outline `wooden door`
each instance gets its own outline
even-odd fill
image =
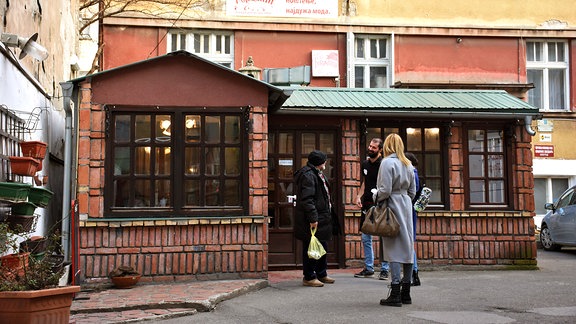
[[[313,150],[318,149],[327,154],[328,158],[324,172],[330,184],[333,204],[337,210],[340,205],[338,190],[335,190],[339,173],[336,137],[337,133],[333,130],[316,131],[306,130],[278,130],[269,132],[269,169],[268,188],[269,208],[268,213],[270,217],[269,236],[269,270],[292,269],[302,266],[301,254],[302,242],[294,238],[293,230],[295,209],[292,197],[295,195],[293,174],[307,163],[307,156]],[[328,256],[329,267],[339,267],[339,252],[338,236],[329,243]]]

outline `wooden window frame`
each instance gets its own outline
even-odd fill
[[[511,135],[510,126],[493,122],[484,124],[465,124],[463,128],[464,171],[465,200],[466,208],[473,210],[476,209],[512,209],[513,195],[511,186],[513,182],[511,178],[513,175],[512,161],[513,157],[513,150],[511,140]],[[484,147],[482,152],[471,152],[469,146],[469,131],[478,130],[484,131]],[[484,202],[472,202],[471,197],[471,181],[477,181],[479,180],[484,181],[485,186],[484,195]],[[502,176],[489,176],[489,155],[498,155],[503,157]],[[492,181],[503,181],[503,202],[493,202],[490,198],[490,191],[487,185]],[[471,176],[470,163],[470,156],[483,156],[484,176]],[[487,137],[489,132],[494,132],[498,132],[502,141],[502,152],[489,151]]]
[[[107,128],[105,170],[104,203],[104,217],[111,218],[119,218],[123,217],[136,218],[163,217],[169,218],[182,217],[240,216],[246,214],[248,203],[248,162],[247,145],[248,137],[244,127],[246,114],[236,108],[211,109],[208,113],[203,107],[186,109],[166,107],[151,107],[147,109],[140,107],[122,107],[114,106],[114,111],[107,109],[106,120]],[[238,116],[239,124],[239,143],[225,143],[224,138],[225,126],[220,126],[220,143],[204,143],[202,138],[199,147],[219,147],[222,158],[225,148],[234,147],[238,148],[240,153],[239,174],[233,175],[225,175],[225,160],[220,158],[220,172],[216,175],[208,176],[202,171],[196,175],[185,174],[184,170],[185,156],[185,147],[191,145],[186,143],[183,135],[186,115],[199,115],[203,120],[208,116],[218,116],[223,124],[227,116]],[[172,119],[172,125],[170,141],[167,145],[150,145],[154,147],[170,147],[171,151],[170,174],[166,176],[154,174],[151,170],[149,175],[135,175],[133,170],[128,176],[115,175],[114,166],[114,156],[115,148],[121,146],[130,147],[130,151],[134,152],[137,145],[134,134],[134,120],[137,115],[170,115]],[[205,181],[217,179],[222,184],[224,180],[236,180],[240,183],[239,206],[216,205],[206,205],[206,200],[201,200],[202,204],[197,206],[187,206],[184,200],[184,182],[192,177],[200,181],[200,191],[204,190]],[[134,206],[134,198],[135,194],[134,183],[137,179],[150,180],[152,187],[155,180],[167,178],[170,182],[170,192],[172,196],[168,206],[150,206],[140,207]],[[127,207],[118,207],[114,205],[114,181],[120,178],[128,179],[131,205]],[[131,116],[130,137],[129,143],[115,143],[115,118],[121,115]],[[224,190],[218,192],[220,202],[224,201]],[[156,126],[151,123],[151,134],[154,135],[153,128]],[[132,170],[136,162],[131,160]],[[156,163],[152,163],[152,170]],[[135,153],[131,153],[132,159]]]

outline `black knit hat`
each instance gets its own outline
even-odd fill
[[[312,164],[314,166],[318,166],[326,162],[327,158],[326,154],[321,151],[317,150],[313,150],[308,156],[308,162]]]

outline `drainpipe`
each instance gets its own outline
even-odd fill
[[[524,117],[525,127],[526,130],[529,135],[533,136],[537,133],[531,128],[532,118],[533,120],[532,116],[528,115]]]
[[[72,151],[71,147],[72,141],[72,120],[73,114],[71,106],[71,99],[73,88],[73,84],[70,82],[60,82],[63,92],[63,105],[65,113],[65,126],[64,149],[64,164],[63,187],[62,218],[62,244],[65,260],[68,260],[70,255],[70,231],[71,219],[70,215],[71,203],[71,189]]]

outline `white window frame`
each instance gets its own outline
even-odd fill
[[[188,32],[184,32],[179,30],[180,31],[172,31],[168,33],[167,48],[167,52],[170,52],[178,50],[184,50],[209,60],[229,67],[234,70],[234,36],[232,32],[228,32],[209,30],[192,30]],[[194,47],[194,42],[195,36],[201,36],[201,42],[203,42],[206,36],[208,36],[208,52],[196,51]],[[221,41],[223,42],[225,37],[229,37],[230,49],[229,53],[220,53],[216,51],[218,36],[221,36]],[[172,47],[172,41],[175,36],[176,38],[176,46]],[[185,46],[182,45],[182,35],[185,35]],[[224,48],[224,43],[221,43],[221,48]],[[204,44],[201,43],[201,48],[204,48]]]
[[[369,72],[371,67],[386,67],[386,83],[385,88],[389,88],[393,83],[393,48],[394,34],[355,34],[351,32],[347,32],[347,84],[349,88],[356,88],[355,79],[356,76],[355,69],[358,65],[364,67],[364,84],[363,88],[370,88],[370,76]],[[366,43],[371,39],[386,40],[386,58],[356,58],[356,38],[364,38]]]
[[[532,39],[530,40],[526,40],[526,53],[530,43],[540,43],[542,46],[542,57],[540,61],[529,61],[527,53],[526,54],[526,65],[527,73],[531,70],[537,70],[542,71],[543,77],[542,83],[543,85],[542,89],[533,89],[529,91],[541,91],[543,107],[539,107],[541,111],[569,111],[569,101],[570,93],[569,78],[570,74],[569,67],[569,45],[567,41],[554,39]],[[565,71],[564,76],[564,95],[563,102],[564,108],[550,107],[549,78],[549,69],[561,69]],[[564,43],[564,62],[549,61],[548,54],[548,45],[551,43]]]

